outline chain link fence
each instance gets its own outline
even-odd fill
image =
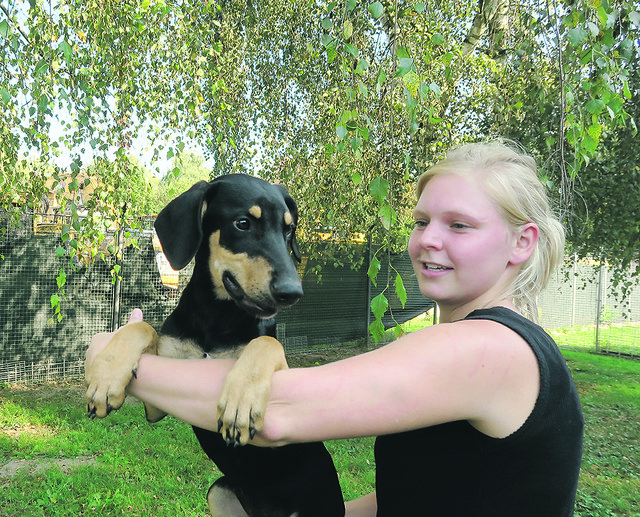
[[[63,245],[58,233],[33,234],[32,217],[25,217],[20,228],[9,225],[0,213],[0,223],[6,229],[0,246],[0,383],[38,382],[82,375],[84,352],[92,335],[125,323],[132,308],[139,307],[144,311],[145,320],[157,328],[174,308],[191,272],[189,267],[178,273],[171,271],[158,246],[154,244],[149,231],[140,236],[139,248],[125,248],[121,264],[121,281],[111,273],[114,265],[112,256],[71,270],[68,257],[56,257],[56,249]],[[366,244],[352,244],[344,260],[321,260],[312,256],[326,256],[327,252],[304,257],[299,269],[306,294],[300,302],[277,315],[277,332],[288,353],[306,352],[322,347],[352,346],[368,341],[368,327],[372,319],[368,303],[384,286],[373,287],[367,276],[370,250]],[[580,329],[583,335],[580,346],[592,350],[640,356],[640,289],[636,288],[625,301],[623,310],[608,291],[608,270],[575,261],[556,276],[540,300],[541,324],[552,332],[560,344],[571,346],[576,343],[561,343],[567,328]],[[421,296],[407,253],[379,257],[384,272],[390,259],[392,271],[400,272],[409,296],[404,308],[393,294],[388,295],[393,316],[384,318],[386,326],[404,322],[426,312],[434,303]],[[58,292],[56,277],[63,266],[66,270],[61,322],[55,319],[50,296]]]

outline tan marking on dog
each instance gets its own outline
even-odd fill
[[[201,211],[201,219],[203,219],[205,214],[208,207],[207,202],[205,201],[203,201]]]
[[[291,225],[293,221],[292,216],[290,212],[285,212],[284,215],[284,221],[287,226]]]
[[[136,322],[122,327],[116,332],[107,345],[94,359],[85,375],[87,404],[89,410],[95,411],[95,415],[99,418],[104,418],[108,412],[107,408],[118,409],[123,403],[126,395],[125,389],[137,368],[140,356],[144,353],[157,354],[158,337],[154,329],[145,322]]]
[[[216,296],[220,299],[232,299],[223,286],[222,276],[225,271],[230,272],[248,297],[258,303],[262,302],[273,306],[273,301],[270,291],[270,286],[273,270],[265,258],[260,257],[250,258],[247,253],[236,254],[220,245],[220,230],[210,234],[209,241],[210,250],[209,267],[213,282]]]
[[[202,359],[206,357],[203,351],[194,341],[176,338],[170,336],[162,335],[159,337],[158,348],[158,355],[165,357],[187,359]]]
[[[262,215],[262,211],[260,206],[256,205],[255,205],[250,208],[249,209],[249,214],[256,218],[256,219],[260,219]]]
[[[260,432],[264,423],[264,416],[269,398],[273,372],[288,368],[283,346],[277,339],[267,336],[261,336],[250,341],[244,348],[233,368],[227,375],[218,400],[217,409],[218,420],[222,423],[222,438],[237,439],[241,445],[245,445],[250,439],[250,427]],[[241,433],[239,437],[230,435],[232,431]]]

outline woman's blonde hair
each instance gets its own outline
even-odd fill
[[[539,229],[538,241],[534,250],[529,258],[521,267],[512,285],[514,302],[517,308],[534,321],[538,321],[536,299],[547,284],[552,273],[564,259],[565,229],[552,211],[545,187],[539,179],[535,159],[520,150],[514,142],[497,141],[491,142],[467,144],[449,152],[445,158],[436,164],[419,178],[417,185],[417,193],[418,199],[429,180],[439,175],[452,173],[464,176],[474,176],[479,179],[479,183],[498,208],[507,223],[515,230],[530,222],[535,223]]]

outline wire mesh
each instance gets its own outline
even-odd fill
[[[147,321],[158,329],[178,302],[179,294],[191,275],[190,267],[178,273],[168,270],[163,255],[148,233],[141,236],[139,248],[127,247],[123,254],[120,290],[116,289],[112,257],[73,269],[69,267],[69,257],[56,257],[56,249],[64,245],[57,233],[33,234],[30,217],[24,217],[17,228],[3,220],[0,213],[0,227],[5,228],[5,237],[0,246],[0,383],[37,382],[82,375],[82,359],[93,333],[111,330],[111,321],[124,324],[132,308],[141,307]],[[366,340],[371,319],[368,301],[382,290],[369,284],[367,273],[369,256],[366,245],[354,245],[346,259],[336,267],[336,261],[305,257],[299,268],[306,296],[297,304],[277,316],[277,335],[288,353],[308,351],[320,347],[352,346],[354,340]],[[556,275],[540,299],[541,324],[552,332],[560,344],[582,347],[589,350],[640,356],[640,289],[636,286],[621,306],[611,294],[609,272],[593,264],[574,261]],[[429,309],[433,303],[421,296],[407,254],[391,255],[392,270],[401,272],[408,294],[407,304],[403,307],[388,293],[395,321],[401,323]],[[56,277],[63,266],[67,275],[62,302],[62,322],[56,322],[50,299],[58,291]],[[569,327],[574,343],[563,343],[562,336]],[[385,325],[393,325],[394,321],[387,317]],[[321,270],[321,283],[315,272]],[[575,341],[578,334],[582,336],[579,343]]]

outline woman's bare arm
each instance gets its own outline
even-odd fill
[[[289,443],[386,434],[457,420],[468,420],[482,431],[495,436],[506,435],[518,428],[531,411],[538,392],[538,371],[535,357],[528,346],[512,331],[494,322],[478,321],[439,325],[416,332],[377,350],[323,366],[282,370],[274,374],[271,396],[265,417],[265,427],[253,441],[258,445],[281,445]],[[139,363],[138,376],[130,385],[129,392],[181,419],[203,428],[217,430],[216,409],[217,399],[225,376],[234,361],[212,360],[177,360],[145,355]]]

